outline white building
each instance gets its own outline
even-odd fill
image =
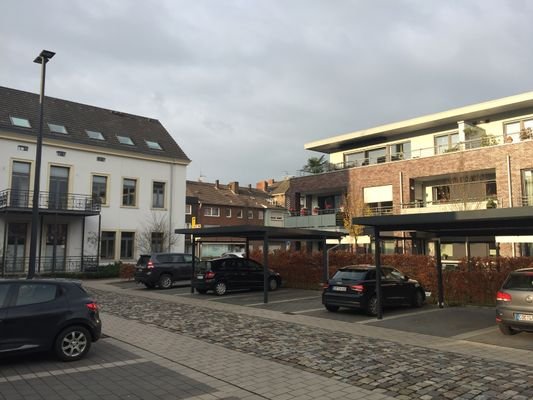
[[[158,120],[47,97],[45,103],[39,201],[40,217],[37,252],[37,272],[85,269],[115,261],[133,262],[148,247],[154,250],[183,251],[183,239],[173,234],[173,229],[184,226],[186,166],[191,162]],[[0,87],[0,228],[1,274],[27,270],[29,256],[36,146],[39,112],[39,98],[36,94]]]

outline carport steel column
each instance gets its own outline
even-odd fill
[[[376,278],[376,286],[377,308],[377,319],[382,319],[383,317],[382,299],[381,276],[381,246],[380,231],[378,227],[374,227],[375,254]]]
[[[268,257],[269,246],[268,243],[268,234],[264,233],[263,246],[263,262],[264,284],[264,304],[268,303],[268,292],[269,286],[268,288],[269,281],[268,283],[269,278]]]

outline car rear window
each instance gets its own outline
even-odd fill
[[[504,289],[523,290],[533,290],[533,273],[515,273],[517,274],[512,274],[508,277],[503,286]]]
[[[138,260],[137,265],[138,266],[145,266],[148,264],[148,260],[149,262],[151,256],[149,255],[141,255]]]
[[[365,280],[368,272],[368,270],[338,270],[333,277],[333,279],[350,280]]]
[[[211,262],[209,261],[200,261],[195,265],[195,269],[197,272],[201,272],[202,273],[211,270]]]

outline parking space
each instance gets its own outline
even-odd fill
[[[239,397],[225,396],[216,388],[198,380],[198,373],[179,366],[173,367],[164,359],[110,338],[104,338],[95,344],[85,358],[74,363],[65,363],[57,361],[50,353],[41,353],[0,358],[0,400],[51,399],[130,399],[135,400],[178,399],[218,398],[237,400]]]
[[[430,303],[419,309],[404,307],[387,308],[384,312],[384,319],[379,321],[360,310],[341,309],[334,313],[326,311],[321,302],[321,291],[285,288],[269,293],[269,303],[263,304],[263,291],[239,291],[231,292],[224,296],[217,296],[211,292],[204,295],[190,293],[189,282],[182,282],[168,290],[161,290],[157,292],[169,296],[191,296],[196,299],[208,302],[217,302],[239,306],[259,308],[287,314],[304,315],[338,321],[363,324],[403,331],[474,342],[527,350],[533,350],[533,334],[523,333],[513,336],[505,336],[500,333],[494,321],[494,308],[488,307],[449,307],[441,309]],[[147,290],[143,286],[130,282],[117,284],[122,288],[132,290]]]

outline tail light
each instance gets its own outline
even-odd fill
[[[496,296],[496,300],[499,301],[509,302],[512,301],[512,297],[511,295],[507,293],[502,291],[498,291]]]
[[[149,269],[153,269],[154,267],[154,265],[152,261],[149,261],[147,264],[147,268]]]
[[[99,308],[98,304],[94,301],[93,302],[87,303],[86,306],[89,310],[93,312],[97,312],[99,309]]]
[[[364,291],[364,286],[359,284],[357,285],[352,285],[350,286],[351,290],[361,293]]]
[[[205,278],[208,279],[213,279],[215,277],[215,273],[212,271],[207,271],[205,274]]]
[[[326,282],[322,284],[322,288],[325,289],[327,289],[329,287],[329,283]]]

